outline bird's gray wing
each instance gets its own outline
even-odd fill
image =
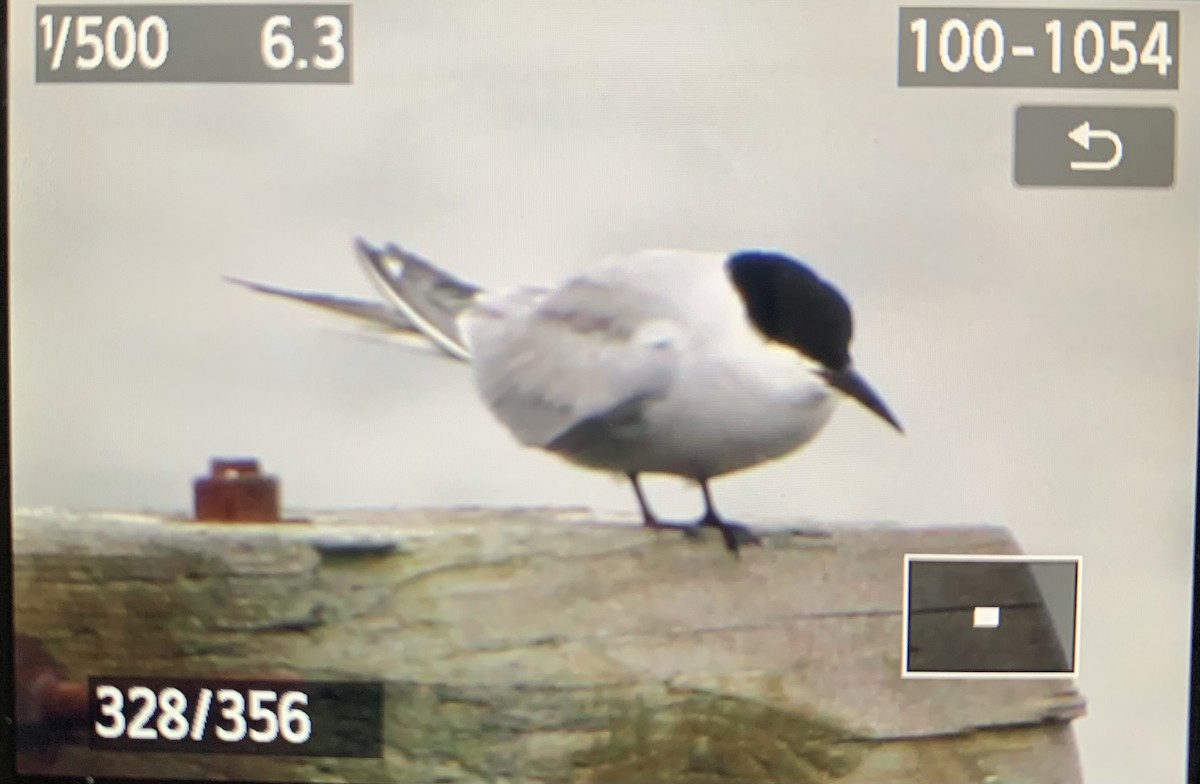
[[[679,329],[652,293],[634,291],[587,277],[574,280],[554,292],[524,289],[506,295],[481,298],[469,312],[464,322],[470,342],[476,381],[483,399],[523,444],[545,447],[576,426],[619,410],[624,417],[637,416],[639,406],[665,394],[677,374]]]

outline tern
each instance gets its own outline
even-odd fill
[[[852,398],[901,433],[900,422],[854,366],[849,349],[853,332],[851,307],[837,289],[796,258],[768,249],[715,254],[680,250],[652,250],[612,256],[555,287],[522,286],[492,293],[454,276],[412,252],[392,244],[379,248],[359,239],[356,244],[359,258],[385,303],[289,289],[233,278],[229,279],[256,291],[296,300],[359,318],[394,338],[470,364],[481,400],[521,444],[545,450],[583,467],[624,475],[631,483],[645,526],[694,532],[709,526],[719,529],[729,551],[759,540],[746,527],[725,521],[716,511],[708,485],[713,479],[786,456],[813,439],[829,420],[840,398]],[[703,495],[705,514],[695,523],[663,522],[651,510],[639,479],[642,474],[672,474],[696,482]]]

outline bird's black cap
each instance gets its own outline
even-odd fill
[[[746,307],[748,316],[754,327],[768,339],[791,347],[832,370],[843,370],[850,365],[849,347],[853,327],[850,307],[838,291],[802,263],[781,253],[757,250],[734,253],[727,262],[728,272]]]
[[[902,426],[871,386],[851,366],[849,349],[853,328],[850,307],[838,291],[802,263],[783,254],[765,251],[747,251],[733,254],[727,262],[728,273],[745,304],[748,318],[756,329],[768,339],[789,346],[824,366],[820,374],[830,386],[853,398],[901,432]]]

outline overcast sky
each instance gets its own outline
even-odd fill
[[[33,85],[31,36],[11,42],[11,283],[13,487],[17,505],[187,510],[192,480],[215,454],[252,454],[281,479],[289,508],[456,504],[583,504],[633,519],[636,508],[627,485],[518,446],[476,399],[467,368],[342,334],[336,320],[224,284],[224,273],[303,288],[372,296],[352,253],[353,237],[400,242],[483,286],[556,281],[613,251],[660,246],[716,250],[772,246],[804,258],[846,293],[856,312],[855,361],[907,427],[902,438],[860,407],[844,405],[818,441],[786,460],[715,483],[716,502],[731,519],[891,520],[906,523],[998,523],[1010,528],[1028,553],[1084,556],[1082,679],[1090,715],[1076,723],[1089,782],[1183,781],[1196,435],[1200,93],[897,89],[895,5],[779,2],[357,2],[354,7],[354,85]],[[1176,187],[1165,190],[1027,190],[1011,184],[1013,108],[1024,103],[1173,104],[1179,112]],[[695,489],[666,479],[648,484],[654,505],[670,515],[699,513]],[[1200,56],[1200,19],[1187,9],[1182,26],[1187,67]],[[10,30],[34,30],[32,3],[12,7]]]

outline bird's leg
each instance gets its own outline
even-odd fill
[[[728,550],[737,555],[741,545],[761,544],[761,540],[751,531],[743,526],[723,521],[716,512],[711,497],[706,479],[698,480],[702,490],[705,502],[705,515],[696,523],[663,522],[659,520],[650,509],[641,486],[638,474],[630,473],[626,474],[632,485],[642,513],[644,526],[658,530],[682,530],[686,536],[696,537],[702,527],[711,526],[719,529]]]
[[[628,473],[627,476],[633,487],[643,518],[643,523],[645,526],[655,528],[659,526],[659,522],[650,509],[643,493],[637,473]]]
[[[690,524],[659,521],[649,507],[640,484],[638,474],[630,472],[627,476],[631,482],[642,513],[644,526],[655,529],[683,530],[686,532],[694,527]]]
[[[761,545],[761,540],[747,527],[722,520],[716,511],[711,497],[707,478],[699,480],[705,503],[705,514],[696,524],[696,529],[707,526],[712,526],[719,529],[727,549],[738,556],[740,545]]]
[[[643,517],[643,525],[652,528],[656,528],[673,527],[668,524],[662,523],[655,517],[648,504],[640,484],[638,474],[630,472],[627,476],[631,482]]]

